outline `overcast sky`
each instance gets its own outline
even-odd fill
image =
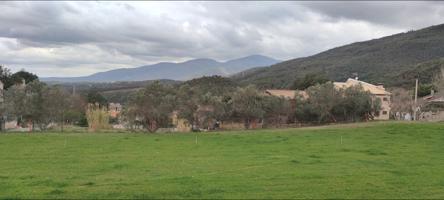
[[[311,55],[334,47],[354,42],[377,38],[410,30],[415,30],[429,26],[444,23],[444,2],[268,2],[216,2],[0,2],[0,64],[17,71],[23,68],[41,76],[70,76],[87,75],[101,71],[124,67],[133,67],[165,61],[177,62],[195,58],[211,58],[222,61],[254,54],[261,54],[283,60]]]

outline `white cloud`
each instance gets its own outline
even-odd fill
[[[355,2],[351,3],[335,2],[128,2],[2,2],[0,16],[0,63],[16,70],[24,68],[41,76],[70,76],[85,75],[100,71],[123,67],[134,67],[164,61],[182,61],[193,58],[210,58],[225,60],[255,54],[264,54],[282,60],[311,55],[338,46],[353,42],[371,39],[437,24],[444,20],[444,4],[440,2]]]

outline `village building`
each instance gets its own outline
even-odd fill
[[[192,130],[192,128],[190,124],[186,119],[180,118],[179,119],[178,112],[179,111],[174,111],[171,116],[172,123],[174,127],[174,132],[188,132]]]
[[[420,113],[419,112],[419,117],[418,119],[422,121],[426,121],[435,122],[444,121],[444,98],[443,96],[439,94],[434,94],[436,93],[432,90],[430,95],[423,97],[421,101],[420,100],[418,104]]]
[[[109,103],[108,108],[109,115],[113,118],[117,118],[120,114],[122,110],[122,105],[119,103]]]
[[[375,120],[389,120],[391,107],[390,108],[391,100],[391,93],[387,91],[386,90],[383,86],[384,85],[375,85],[355,79],[348,78],[346,82],[334,82],[334,86],[339,89],[343,89],[355,86],[360,86],[364,89],[362,90],[369,92],[374,100],[377,98],[380,99],[381,105],[381,109],[378,113],[374,113]]]
[[[364,91],[368,91],[372,96],[373,99],[379,98],[381,103],[381,109],[378,113],[374,113],[375,117],[373,118],[376,120],[389,120],[391,107],[390,108],[391,100],[391,93],[387,91],[382,85],[375,85],[362,81],[356,80],[358,79],[353,79],[349,78],[346,82],[334,82],[334,87],[338,89],[343,89],[348,88],[354,86],[361,86]],[[267,95],[282,97],[290,101],[293,108],[295,108],[296,101],[295,98],[297,94],[304,98],[308,98],[308,94],[304,91],[293,90],[273,89],[268,89],[263,92]]]
[[[284,98],[290,100],[294,100],[297,92],[295,91],[297,90],[293,90],[275,89],[267,89],[266,91],[265,89],[265,94],[272,96],[275,96]]]
[[[293,108],[294,108],[296,99],[296,96],[299,95],[304,98],[306,98],[308,97],[306,92],[305,91],[297,90],[275,89],[268,89],[263,92],[267,95],[281,97],[286,99],[290,101]]]

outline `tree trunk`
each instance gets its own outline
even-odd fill
[[[62,111],[61,122],[61,131],[63,134],[64,128],[64,114]]]
[[[157,129],[157,122],[154,120],[148,120],[147,122],[148,126],[146,127],[148,127],[148,131],[152,133],[156,131]]]
[[[249,129],[250,127],[250,120],[248,117],[245,121],[245,125],[244,123],[245,129]]]

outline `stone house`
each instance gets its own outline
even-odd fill
[[[122,110],[122,105],[119,103],[109,103],[108,108],[109,115],[113,118],[117,118],[120,114]]]
[[[344,89],[349,87],[361,85],[362,89],[371,93],[373,99],[379,98],[381,103],[381,109],[379,113],[375,113],[375,118],[373,119],[380,120],[389,120],[390,116],[391,104],[391,93],[387,91],[382,85],[375,85],[362,81],[356,80],[358,79],[353,79],[349,78],[346,82],[334,82],[334,87],[338,89]],[[309,97],[305,91],[292,90],[272,89],[268,89],[263,92],[267,95],[282,97],[288,99],[291,103],[293,110],[296,104],[295,97],[297,94],[305,98]]]
[[[334,86],[339,89],[344,89],[349,87],[356,86],[360,85],[363,89],[365,91],[369,91],[372,96],[373,99],[380,99],[381,105],[381,109],[378,113],[374,113],[375,117],[374,119],[377,120],[389,120],[390,116],[391,104],[391,93],[387,91],[386,90],[383,86],[384,85],[375,85],[355,79],[348,78],[346,82],[334,82]]]
[[[423,98],[419,103],[420,110],[418,118],[418,120],[435,122],[444,121],[444,97],[438,94],[437,96],[433,91],[432,94]]]

